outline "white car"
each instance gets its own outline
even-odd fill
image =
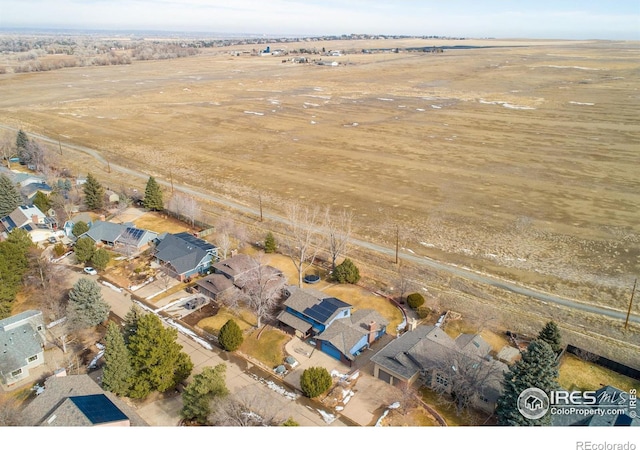
[[[91,267],[86,267],[82,270],[84,270],[84,272],[90,275],[97,275],[97,271],[93,268]]]

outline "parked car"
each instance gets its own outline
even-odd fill
[[[90,275],[97,275],[97,271],[93,268],[91,267],[86,267],[82,270],[84,270],[84,272]]]
[[[57,240],[55,236],[52,236],[48,238],[48,242],[53,244],[57,243]]]

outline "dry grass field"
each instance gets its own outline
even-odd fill
[[[403,251],[472,267],[583,301],[626,311],[634,279],[640,272],[640,46],[638,42],[576,41],[441,41],[416,40],[300,42],[286,47],[343,49],[343,56],[320,58],[339,61],[338,67],[283,62],[284,58],[236,53],[257,47],[207,49],[192,58],[137,62],[123,66],[69,68],[42,73],[0,75],[0,124],[96,149],[107,161],[256,207],[259,194],[267,212],[282,215],[284,205],[292,200],[353,210],[356,237],[393,247],[398,226]],[[81,174],[91,171],[100,179],[115,186],[142,183],[107,169],[88,156],[65,147],[57,164]],[[451,49],[438,54],[406,51],[411,48],[461,44],[485,48]]]

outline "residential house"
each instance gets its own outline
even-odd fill
[[[75,224],[79,222],[85,222],[90,228],[93,223],[93,219],[90,213],[85,212],[76,215],[71,219],[66,221],[64,224],[63,229],[66,236],[72,239],[76,239],[72,232]]]
[[[463,334],[454,339],[438,326],[420,326],[403,334],[388,344],[370,359],[374,364],[374,376],[392,385],[410,385],[418,381],[432,389],[453,394],[464,378],[476,380],[472,401],[474,407],[491,412],[495,409],[496,402],[502,390],[503,373],[508,370],[508,366],[490,357],[491,347],[480,335]]]
[[[40,209],[33,205],[21,205],[8,215],[0,219],[0,224],[6,234],[17,228],[22,228],[30,234],[32,241],[36,243],[44,241],[56,234],[57,226],[57,222],[55,218],[46,216]]]
[[[44,388],[24,409],[21,416],[25,426],[60,426],[64,427],[75,426],[93,427],[104,426],[149,426],[146,422],[129,406],[114,394],[110,392],[106,392],[88,375],[67,375],[64,370],[44,381]]]
[[[45,330],[42,312],[37,310],[28,310],[0,321],[0,346],[2,353],[0,359],[0,383],[9,386],[29,377],[29,370],[44,364],[44,345],[45,341],[44,334]]]
[[[209,274],[212,262],[217,261],[217,247],[210,243],[194,236],[187,232],[182,232],[175,234],[167,234],[158,242],[154,251],[154,255],[157,263],[169,268],[180,281],[184,281],[195,275]]]
[[[89,237],[97,244],[112,247],[116,250],[128,251],[138,251],[155,239],[157,238],[158,234],[152,231],[136,228],[133,223],[125,223],[121,224],[98,220],[93,223],[88,231],[77,237]]]
[[[20,189],[20,193],[27,199],[31,202],[35,196],[38,192],[42,192],[44,194],[48,196],[54,191],[46,182],[34,182],[26,185]]]
[[[260,283],[263,289],[268,289],[272,292],[276,292],[286,285],[286,280],[282,271],[272,266],[262,264],[257,260],[246,254],[237,254],[232,257],[211,265],[214,273],[196,282],[197,287],[199,291],[215,301],[220,295],[236,290],[244,290],[248,288],[252,288],[256,283]]]
[[[287,289],[288,297],[284,303],[285,309],[278,315],[278,319],[284,329],[296,335],[302,339],[312,338],[316,348],[350,366],[361,352],[386,334],[386,327],[389,322],[376,311],[371,309],[358,310],[352,313],[353,306],[341,300],[311,288],[303,289],[290,285]]]
[[[593,405],[591,397],[588,401],[587,405],[586,399],[580,395],[572,398],[571,405],[566,405],[569,412],[564,414],[554,414],[551,416],[552,426],[600,426],[604,427],[613,426],[640,426],[640,419],[636,415],[637,407],[631,405],[629,392],[623,391],[615,387],[608,385],[602,387],[595,392],[595,402]]]

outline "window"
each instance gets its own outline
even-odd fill
[[[436,373],[436,382],[446,387],[447,385],[448,387],[448,379],[438,373],[437,375]]]
[[[35,355],[30,357],[29,356],[28,361],[29,363],[37,360],[38,359],[38,355]]]
[[[22,374],[22,369],[17,369],[17,370],[12,372],[11,375],[12,377],[16,377],[21,374]]]
[[[43,326],[42,325],[38,325],[37,327],[37,331],[40,332],[43,330]]]

